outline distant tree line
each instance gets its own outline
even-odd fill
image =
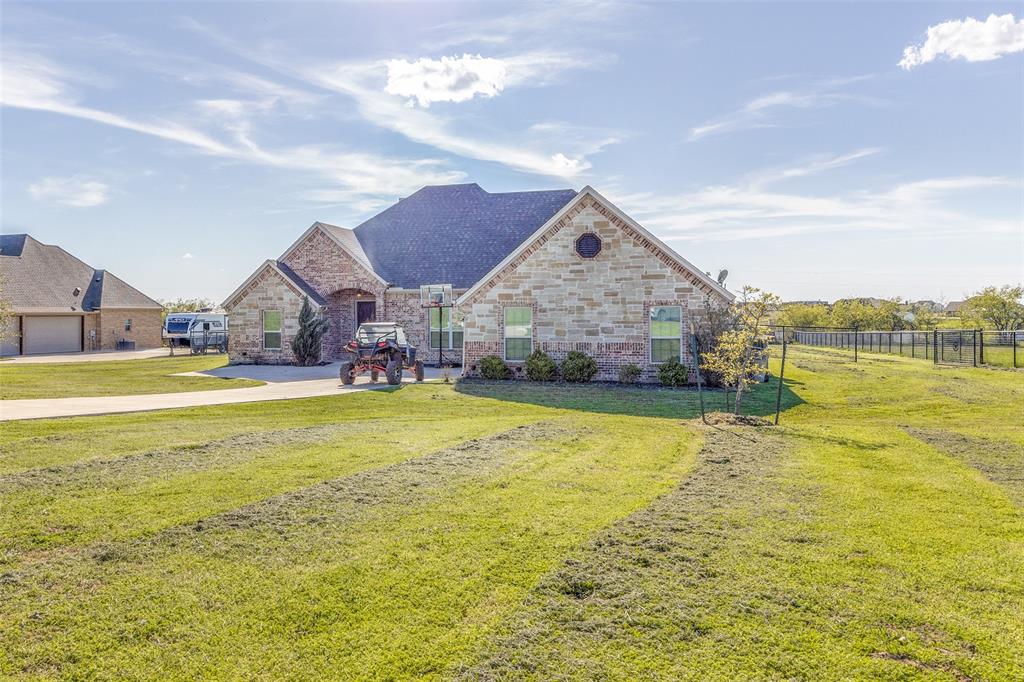
[[[800,327],[856,327],[862,330],[926,330],[936,328],[945,320],[928,305],[911,303],[895,298],[891,299],[844,299],[831,304],[817,304],[799,303],[783,304],[775,320],[777,324]],[[967,328],[985,328],[1001,330],[1020,329],[1024,323],[1024,287],[1006,285],[1002,287],[987,287],[968,298],[959,310],[960,326]]]

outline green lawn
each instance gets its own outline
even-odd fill
[[[782,427],[701,426],[694,392],[498,383],[416,385],[346,396],[114,416],[2,423],[0,433],[0,677],[128,679],[221,678],[274,679],[1017,679],[1024,677],[1024,425],[1024,384],[1017,373],[945,366],[881,355],[852,364],[842,353],[795,350],[788,358]],[[776,385],[759,386],[749,409],[769,413]]]
[[[9,363],[0,365],[0,400],[170,393],[259,386],[262,382],[245,379],[223,379],[202,376],[194,377],[170,376],[177,373],[215,369],[227,365],[227,356],[210,356],[151,357],[147,359],[34,364]]]

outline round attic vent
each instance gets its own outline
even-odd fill
[[[596,235],[592,233],[585,233],[576,240],[575,247],[576,252],[580,257],[589,259],[594,258],[601,252],[602,246],[601,239]]]

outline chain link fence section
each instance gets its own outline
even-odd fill
[[[1024,330],[1010,331],[987,331],[971,329],[915,331],[862,331],[852,328],[774,326],[772,330],[774,343],[781,344],[784,339],[789,343],[812,347],[847,351],[855,362],[861,353],[881,353],[926,360],[939,364],[978,366],[982,365],[1015,368],[1024,367]]]

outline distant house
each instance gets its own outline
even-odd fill
[[[945,307],[943,304],[932,300],[918,300],[911,304],[914,309],[922,309],[937,313],[944,311]]]
[[[964,305],[966,301],[952,301],[947,303],[945,307],[945,312],[948,314],[955,315],[960,313],[961,309]]]
[[[592,189],[490,193],[475,184],[425,187],[351,230],[317,221],[276,260],[267,260],[225,300],[231,333],[229,356],[233,362],[287,363],[292,360],[289,342],[296,331],[302,300],[307,298],[332,324],[321,349],[324,360],[345,357],[344,345],[363,321],[398,321],[429,363],[444,348],[464,360],[464,375],[478,375],[480,358],[496,354],[518,371],[531,351],[542,349],[558,361],[574,350],[586,352],[598,362],[600,379],[617,379],[619,368],[628,363],[642,367],[644,381],[656,380],[658,366],[672,359],[693,366],[688,342],[689,322],[705,309],[706,300],[724,306],[735,297]],[[421,286],[449,285],[455,297],[455,312],[421,308]]]
[[[134,341],[137,349],[161,346],[161,319],[162,305],[108,272],[94,268],[57,246],[43,244],[27,234],[0,235],[0,294],[13,308],[14,318],[0,346],[0,355],[41,354],[115,349],[118,341]]]

